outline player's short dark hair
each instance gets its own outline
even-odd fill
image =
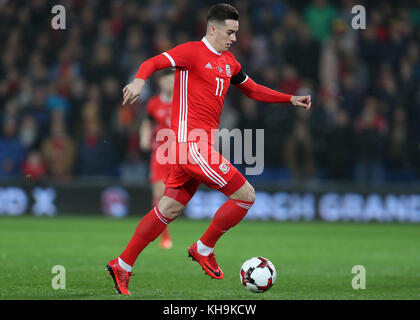
[[[211,21],[218,22],[223,22],[227,19],[239,21],[239,14],[237,10],[232,6],[228,4],[224,3],[219,3],[210,7],[207,14],[207,22]]]

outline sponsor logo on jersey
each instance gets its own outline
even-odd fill
[[[221,67],[217,66],[216,65],[216,69],[221,73],[223,72],[223,69]]]
[[[209,61],[205,66],[205,68],[209,69],[213,69]]]

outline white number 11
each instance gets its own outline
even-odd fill
[[[221,96],[221,95],[223,91],[223,82],[224,80],[225,79],[216,77],[217,85],[216,91],[215,94],[217,96]],[[219,88],[219,82],[220,84],[220,91]]]

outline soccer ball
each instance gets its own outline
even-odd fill
[[[272,287],[276,280],[276,271],[274,265],[268,259],[261,257],[254,257],[244,262],[240,270],[240,279],[245,288],[252,292],[257,293],[261,293],[266,291]]]

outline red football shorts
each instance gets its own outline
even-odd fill
[[[150,183],[154,183],[160,181],[161,181],[165,182],[169,176],[171,171],[171,164],[162,164],[157,161],[156,156],[156,150],[154,150],[152,154],[150,165],[150,170],[149,181]]]
[[[194,142],[187,143],[175,143],[173,147],[177,149],[173,153],[176,157],[176,163],[171,166],[171,171],[166,183],[165,196],[168,196],[186,205],[195,193],[202,182],[212,189],[218,190],[228,196],[232,194],[240,188],[246,181],[242,174],[227,160],[209,144],[202,144]]]

